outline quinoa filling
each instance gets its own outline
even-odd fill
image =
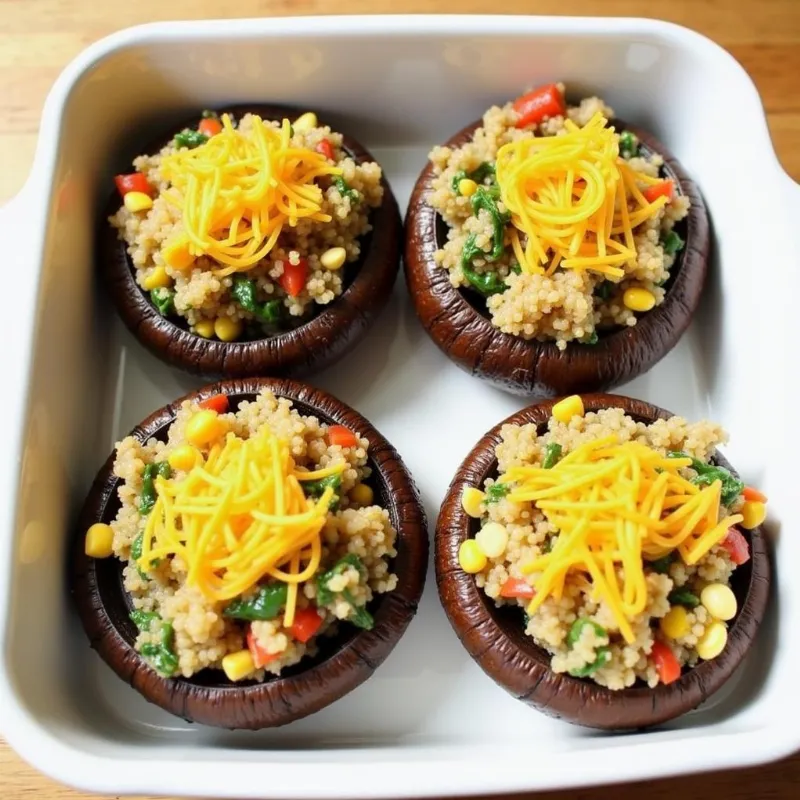
[[[726,646],[729,626],[738,614],[737,601],[729,582],[735,568],[750,559],[749,544],[741,529],[751,529],[763,522],[766,498],[711,461],[717,445],[728,440],[724,430],[710,421],[691,423],[677,416],[647,424],[635,420],[616,407],[584,414],[581,398],[575,395],[556,404],[544,433],[534,424],[504,426],[496,450],[499,474],[480,487],[466,487],[461,501],[467,514],[480,520],[478,533],[461,544],[458,560],[465,571],[475,575],[477,586],[499,606],[519,607],[523,612],[525,633],[550,654],[552,671],[586,679],[616,691],[640,682],[652,687],[679,679],[684,669],[717,657]]]
[[[383,202],[382,170],[376,162],[357,163],[343,148],[342,135],[319,123],[311,111],[292,122],[263,120],[256,114],[244,114],[238,122],[232,115],[205,111],[196,130],[185,129],[157,153],[138,156],[133,162],[136,172],[114,179],[123,200],[120,209],[108,220],[125,243],[135,271],[135,279],[161,315],[183,323],[198,336],[227,341],[264,338],[302,325],[343,292],[345,266],[361,256],[361,240],[371,229],[369,213]]]
[[[96,558],[115,557],[125,562],[122,577],[132,605],[131,618],[139,630],[136,649],[161,675],[190,677],[204,669],[222,669],[230,680],[261,680],[318,653],[321,638],[334,635],[343,625],[371,630],[375,621],[367,607],[377,595],[394,590],[398,581],[389,564],[396,555],[396,535],[387,510],[377,504],[369,484],[368,441],[346,427],[321,423],[316,417],[300,414],[289,401],[264,391],[253,401],[241,401],[237,410],[229,409],[227,397],[219,395],[199,404],[187,401],[178,412],[165,441],[151,439],[143,444],[129,436],[117,444],[114,473],[119,479],[120,509],[111,524],[97,523],[86,534],[86,553]]]
[[[585,98],[576,106],[567,106],[562,83],[538,88],[513,102],[488,109],[470,141],[457,148],[437,146],[429,154],[436,173],[428,200],[447,224],[447,242],[435,254],[436,263],[447,271],[452,285],[482,296],[492,324],[502,331],[528,340],[553,341],[562,351],[570,342],[594,345],[602,334],[636,324],[638,316],[663,303],[672,268],[684,243],[674,226],[687,216],[690,202],[663,173],[663,156],[646,151],[633,133],[611,127],[614,111],[598,97]]]

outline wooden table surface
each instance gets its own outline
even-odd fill
[[[234,5],[205,0],[0,0],[0,204],[14,195],[23,184],[32,159],[42,106],[47,92],[64,65],[91,42],[118,29],[143,22],[233,15],[241,17],[296,14],[409,12],[520,13],[656,17],[692,27],[727,48],[750,73],[762,96],[777,153],[789,175],[800,180],[800,0],[571,0],[238,0]],[[605,800],[610,794],[620,800],[636,800],[645,794],[651,800],[705,800],[709,798],[776,800],[797,798],[800,781],[800,754],[791,759],[765,767],[607,789],[589,789],[578,792],[538,795],[536,800]],[[37,797],[43,800],[78,800],[89,797],[58,785],[34,772],[0,741],[0,790],[5,800]],[[735,97],[730,121],[735,124]],[[235,13],[222,10],[234,6]]]

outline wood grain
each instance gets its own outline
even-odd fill
[[[0,0],[0,204],[15,194],[23,184],[32,161],[40,115],[47,91],[65,64],[93,41],[126,26],[159,20],[230,16],[246,17],[336,13],[498,13],[642,16],[664,19],[691,27],[715,40],[733,54],[753,78],[763,100],[778,157],[789,174],[800,182],[800,88],[796,79],[800,71],[800,0],[605,0],[601,4],[595,0],[237,0],[236,5],[201,0]],[[638,800],[645,795],[650,800],[704,800],[711,798],[775,800],[795,799],[800,778],[800,755],[779,763],[758,768],[619,787],[537,795],[537,800],[604,800],[611,795],[619,800]],[[91,797],[60,786],[31,770],[6,746],[0,743],[0,782],[4,799],[87,800]]]

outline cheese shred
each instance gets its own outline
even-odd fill
[[[183,232],[163,246],[163,255],[168,264],[190,266],[200,255],[206,255],[223,266],[212,271],[220,277],[246,270],[265,257],[275,246],[285,225],[295,227],[300,220],[331,222],[330,215],[322,211],[323,191],[315,182],[320,177],[341,175],[342,169],[329,163],[324,154],[291,145],[291,126],[286,118],[279,129],[252,114],[245,130],[235,127],[228,114],[221,116],[222,130],[194,149],[181,149],[160,159],[160,175],[171,186],[160,194],[171,205],[180,210]]]
[[[669,199],[664,195],[649,203],[638,187],[639,182],[650,186],[661,181],[633,170],[619,154],[619,136],[599,111],[583,128],[565,119],[566,134],[555,136],[526,137],[504,144],[497,153],[496,174],[502,201],[511,215],[510,243],[522,271],[528,274],[552,274],[557,267],[592,271],[614,279],[623,278],[625,265],[635,265],[637,257],[633,229],[656,215]]]
[[[317,500],[305,496],[300,482],[313,474],[335,475],[342,472],[346,464],[337,465],[312,473],[297,471],[288,446],[265,425],[246,441],[229,432],[224,442],[212,447],[204,464],[198,464],[182,478],[165,479],[159,476],[155,482],[157,498],[144,530],[142,555],[137,563],[141,569],[150,570],[157,559],[176,557],[187,572],[187,584],[195,586],[211,601],[228,601],[243,594],[267,576],[288,584],[288,597],[283,622],[288,628],[293,622],[300,584],[312,578],[319,569],[322,553],[321,533],[334,497],[334,489],[328,486]]]
[[[691,458],[669,458],[639,442],[631,441],[619,444],[614,436],[581,445],[548,470],[541,467],[515,467],[499,478],[502,483],[513,481],[515,486],[507,496],[510,501],[535,503],[559,535],[552,550],[521,566],[523,574],[534,576],[535,595],[527,610],[532,615],[548,597],[560,598],[568,576],[590,579],[594,598],[605,602],[616,621],[620,632],[628,644],[635,640],[631,622],[645,611],[648,596],[644,564],[677,549],[686,565],[694,565],[727,535],[728,528],[743,520],[740,514],[721,517],[721,481],[699,488],[680,475],[681,469],[691,466]]]

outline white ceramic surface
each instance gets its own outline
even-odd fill
[[[777,165],[756,89],[738,64],[718,46],[683,28],[644,19],[403,17],[271,19],[152,25],[124,31],[90,47],[63,72],[47,100],[33,172],[22,194],[0,212],[0,233],[13,255],[11,302],[14,336],[0,351],[6,442],[0,472],[0,622],[0,732],[25,759],[58,780],[94,791],[223,797],[318,798],[400,797],[499,792],[629,780],[764,762],[800,748],[800,699],[793,678],[800,660],[800,639],[792,622],[800,616],[800,587],[780,566],[800,561],[795,476],[788,463],[797,451],[798,431],[788,427],[799,321],[794,307],[800,190]],[[239,734],[184,724],[146,703],[92,654],[67,600],[63,565],[69,526],[94,473],[118,438],[154,408],[199,384],[149,357],[121,326],[94,283],[91,248],[96,215],[114,174],[152,132],[178,118],[185,109],[245,100],[287,102],[318,110],[373,148],[403,205],[430,146],[528,84],[562,78],[574,93],[600,92],[623,117],[656,131],[700,183],[713,220],[717,253],[701,313],[679,346],[653,370],[621,390],[692,417],[709,415],[726,425],[734,436],[726,452],[746,478],[770,495],[770,524],[779,564],[769,617],[747,663],[713,702],[660,731],[611,737],[552,720],[523,706],[495,686],[465,654],[444,617],[431,575],[419,614],[387,662],[362,688],[315,716],[278,730]],[[414,317],[401,281],[370,338],[339,365],[313,380],[365,414],[397,446],[419,484],[431,521],[460,460],[488,427],[525,404],[459,372],[429,341]],[[736,96],[737,118],[729,117],[730,95]]]

